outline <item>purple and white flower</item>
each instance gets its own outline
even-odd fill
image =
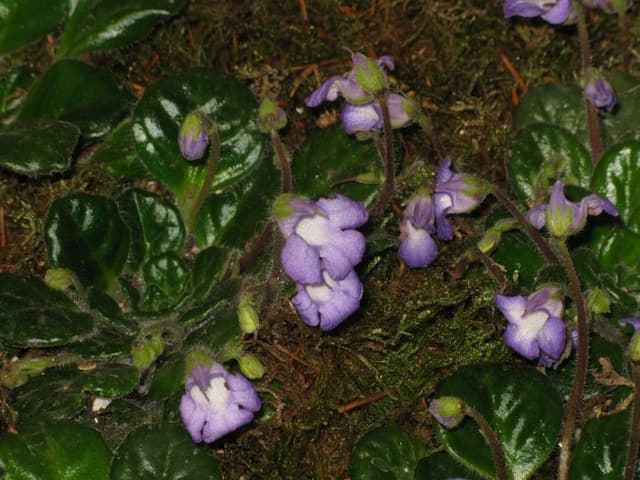
[[[398,253],[403,262],[411,268],[418,268],[426,266],[432,263],[435,259],[437,255],[437,245],[431,236],[435,231],[434,223],[435,215],[433,202],[430,196],[423,194],[418,194],[410,200],[404,212],[404,218],[400,226],[400,239],[401,241]]]
[[[222,365],[214,362],[210,367],[202,366],[196,366],[191,372],[186,382],[185,388],[186,392],[182,397],[179,408],[182,419],[187,430],[196,443],[204,442],[211,443],[253,420],[254,414],[260,410],[261,402],[253,384],[242,375],[228,373]]]
[[[292,302],[305,323],[313,327],[318,326],[325,331],[332,330],[359,308],[363,292],[363,287],[355,272],[353,270],[343,279],[338,281],[333,279],[325,270],[323,274],[323,282],[319,284],[297,284],[298,293],[292,298]]]
[[[355,229],[368,221],[368,212],[362,203],[354,201],[341,195],[328,199],[321,199],[315,202],[294,197],[289,204],[293,213],[287,217],[279,220],[280,227],[287,240],[281,254],[281,259],[284,270],[295,282],[305,284],[324,284],[323,271],[327,272],[334,280],[343,280],[361,260],[365,249],[365,237]]]
[[[539,290],[526,297],[522,296],[507,296],[496,293],[495,300],[498,308],[506,318],[508,323],[504,336],[507,345],[521,355],[530,360],[538,359],[541,364],[549,364],[558,361],[564,352],[566,344],[566,328],[564,323],[561,319],[564,307],[559,288],[547,287]]]
[[[618,212],[615,206],[610,201],[595,194],[586,195],[580,202],[569,201],[564,194],[564,185],[559,179],[554,185],[549,204],[544,204],[531,208],[527,214],[530,223],[539,230],[546,225],[550,233],[557,237],[564,237],[575,234],[584,228],[588,215],[598,216],[604,211],[612,216],[618,216]]]
[[[379,101],[375,101],[362,105],[357,105],[348,103],[344,105],[341,114],[341,121],[344,129],[347,134],[354,134],[360,132],[368,132],[375,129],[379,129],[383,128],[383,119],[381,107]],[[409,99],[399,94],[389,93],[387,97],[387,104],[392,129],[398,129],[410,125],[415,119],[417,110],[417,106]]]
[[[584,88],[583,92],[588,101],[598,110],[602,112],[611,112],[617,103],[617,97],[608,81],[601,79],[597,79],[587,83]]]
[[[470,175],[462,173],[454,173],[451,169],[452,159],[448,155],[441,162],[436,175],[436,184],[434,192],[435,216],[438,237],[443,240],[452,240],[454,231],[445,216],[449,214],[469,212],[478,206],[484,200],[490,189],[487,183]]]
[[[550,24],[562,24],[573,17],[574,13],[571,2],[571,0],[505,0],[503,10],[505,18],[517,16],[530,18],[539,16]]]

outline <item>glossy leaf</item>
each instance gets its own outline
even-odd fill
[[[211,191],[216,191],[223,187],[234,183],[252,172],[261,160],[265,137],[256,129],[257,104],[249,90],[236,79],[205,69],[196,69],[169,77],[147,88],[134,113],[132,127],[139,155],[150,172],[178,198],[178,204],[184,206],[189,192],[197,192],[204,182],[206,173],[205,160],[191,163],[184,159],[180,153],[177,140],[179,127],[188,113],[198,109],[215,121],[220,132],[221,152],[216,175]]]
[[[446,453],[441,452],[429,456],[419,461],[415,471],[414,480],[439,480],[452,479],[479,480],[483,478],[470,471]]]
[[[492,255],[492,259],[499,264],[506,268],[508,276],[515,284],[522,285],[530,289],[534,289],[537,275],[540,269],[547,264],[538,252],[533,243],[525,234],[520,231],[511,231],[503,233],[501,242]]]
[[[138,155],[131,128],[131,120],[127,119],[117,126],[91,155],[91,161],[101,166],[112,176],[118,178],[124,178],[139,179],[147,177],[149,175],[140,158]]]
[[[615,414],[605,416],[587,421],[582,431],[580,440],[573,454],[569,474],[569,480],[616,480],[624,478],[624,468],[628,442],[630,419],[629,410]],[[636,471],[635,478],[639,478]]]
[[[101,319],[119,331],[131,335],[135,334],[139,329],[139,325],[132,319],[124,315],[116,301],[110,296],[99,289],[91,288],[87,292],[87,300],[90,308],[96,312]]]
[[[87,361],[104,361],[118,359],[128,358],[133,342],[133,338],[118,331],[103,327],[92,336],[79,342],[68,345],[67,349],[70,353],[78,355]]]
[[[69,0],[3,0],[0,4],[0,55],[23,46],[44,36],[53,30],[65,19],[68,10]]]
[[[70,422],[49,424],[37,429],[29,429],[18,434],[5,433],[0,436],[0,468],[4,473],[4,478],[24,480],[31,479],[98,480],[108,480],[111,453],[99,433],[90,428]]]
[[[163,428],[152,426],[144,426],[131,433],[117,451],[114,457],[111,469],[110,480],[132,480],[185,479],[223,480],[219,465],[209,449],[197,446],[182,427],[170,425]]]
[[[550,187],[557,178],[562,178],[567,184],[579,185],[588,189],[593,169],[591,158],[588,151],[571,132],[562,128],[550,125],[534,124],[519,130],[513,142],[511,156],[507,164],[508,173],[514,189],[521,199],[531,201],[545,200]]]
[[[627,224],[640,206],[640,188],[636,188],[640,181],[640,142],[634,141],[618,145],[609,150],[603,155],[594,172],[591,187],[594,192],[608,199],[616,205],[622,220]],[[628,225],[635,230],[640,234],[640,225]]]
[[[119,88],[113,75],[109,72],[75,60],[62,60],[52,65],[34,84],[23,104],[18,117],[19,122],[38,118],[55,119],[75,124],[81,130],[84,141],[90,141],[105,135],[125,116],[129,109],[131,97]]]
[[[354,200],[364,201],[368,205],[372,205],[377,197],[380,185],[350,182],[331,187],[333,183],[373,171],[381,171],[381,161],[373,143],[369,141],[357,141],[355,137],[346,134],[339,124],[330,128],[314,130],[295,156],[293,160],[292,168],[295,192],[315,199],[335,193],[342,193]]]
[[[217,283],[220,277],[227,270],[229,259],[229,250],[223,247],[213,246],[201,251],[197,256],[192,267],[191,272],[192,276],[191,280],[193,295],[195,299],[203,300],[207,298]]]
[[[93,331],[94,325],[93,318],[88,314],[80,311],[62,294],[49,288],[40,281],[24,279],[10,274],[0,273],[0,340],[9,345],[20,347],[47,347],[63,345],[87,336]]]
[[[184,390],[185,372],[185,358],[183,354],[176,354],[171,357],[156,370],[154,376],[148,395],[151,400],[155,401],[164,400]]]
[[[51,206],[45,224],[45,238],[50,262],[53,267],[67,268],[75,272],[84,285],[105,288],[111,284],[123,269],[129,250],[129,235],[127,227],[120,218],[116,204],[109,198],[78,193],[56,200]]]
[[[134,188],[126,191],[119,197],[117,201],[121,216],[130,231],[130,238],[129,267],[135,271],[152,257],[161,255],[170,252],[180,252],[185,242],[185,229],[180,214],[175,206],[157,194]]]
[[[203,247],[214,245],[243,249],[245,245],[253,236],[264,228],[268,221],[271,205],[276,195],[279,191],[279,174],[272,163],[265,161],[252,176],[220,193],[212,194],[202,207],[194,233],[199,245]]]
[[[36,119],[15,124],[0,130],[0,151],[4,152],[0,159],[0,166],[19,174],[30,176],[49,175],[53,173],[67,170],[71,164],[72,154],[80,136],[80,130],[75,125],[63,121],[40,119]]]
[[[84,373],[79,377],[79,381],[82,382],[83,389],[97,396],[105,398],[115,398],[124,396],[133,390],[138,383],[140,374],[137,368],[131,365],[119,364],[117,363],[99,364],[94,370]]]
[[[598,255],[600,265],[605,270],[611,272],[621,265],[640,274],[640,236],[629,229],[620,227],[610,226],[608,227],[604,226],[595,230],[591,240],[594,248]]]
[[[413,480],[415,470],[419,460],[427,455],[426,447],[396,425],[375,430],[369,433],[358,442],[352,454],[349,469],[352,480]]]
[[[586,149],[589,145],[588,132],[586,122],[586,111],[584,95],[581,89],[576,84],[550,83],[540,85],[530,89],[521,100],[514,115],[513,122],[514,129],[521,129],[534,124],[546,124],[564,128],[577,137]]]
[[[511,365],[474,365],[460,370],[440,384],[437,390],[437,396],[456,396],[481,413],[492,427],[500,442],[506,459],[507,469],[515,480],[527,479],[548,458],[555,446],[561,425],[563,405],[560,397],[547,377],[533,369],[519,367]],[[438,437],[448,452],[471,469],[487,477],[495,477],[495,471],[490,451],[475,422],[467,417],[459,427],[449,430],[438,424]]]
[[[66,24],[64,34],[61,39],[58,54],[59,59],[87,52],[121,47],[145,37],[158,22],[174,14],[184,6],[184,0],[137,0],[122,2],[115,2],[111,0],[80,0]]]
[[[145,264],[143,275],[148,288],[143,299],[143,305],[145,310],[159,310],[173,306],[177,301],[189,287],[188,281],[189,277],[188,272],[181,258],[173,253],[167,253],[153,258]]]

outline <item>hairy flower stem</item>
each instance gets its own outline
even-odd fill
[[[551,263],[561,263],[556,253],[552,250],[547,242],[540,232],[531,224],[518,208],[498,186],[494,185],[491,193],[510,213],[513,217],[519,223],[521,228],[534,243],[537,248],[547,261]]]
[[[464,409],[464,413],[473,419],[479,426],[482,434],[489,446],[492,454],[492,457],[496,471],[498,480],[510,480],[507,471],[505,458],[499,441],[490,424],[485,419],[480,412],[465,404]]]
[[[387,91],[379,95],[378,100],[380,104],[383,120],[383,128],[385,145],[383,151],[383,159],[385,167],[385,181],[377,204],[374,209],[374,213],[382,213],[392,197],[395,190],[395,163],[393,145],[393,136],[387,100]]]
[[[632,480],[635,478],[636,464],[640,442],[640,366],[633,362],[632,369],[634,388],[633,407],[631,424],[629,442],[625,464],[624,480]]]
[[[628,18],[625,10],[618,13],[618,23],[620,35],[620,47],[622,59],[622,67],[625,72],[628,72],[631,58],[630,43],[630,35],[628,22]]]
[[[599,161],[602,155],[603,151],[600,134],[600,129],[598,115],[596,109],[590,101],[585,99],[587,123],[591,148],[592,163],[596,165]],[[578,35],[581,49],[582,63],[582,72],[583,78],[587,76],[591,67],[591,57],[588,32],[586,22],[586,13],[580,2],[574,0],[573,5],[575,10],[578,14]]]
[[[208,161],[205,180],[200,189],[194,202],[187,211],[185,224],[188,236],[193,231],[198,215],[208,195],[215,176],[220,155],[220,139],[218,129],[214,127],[209,130],[210,150]]]
[[[567,480],[574,434],[578,416],[580,412],[583,393],[587,375],[588,357],[588,319],[585,301],[579,279],[571,256],[564,239],[558,239],[557,245],[563,265],[568,275],[570,283],[570,294],[576,307],[577,317],[577,331],[578,335],[576,353],[576,364],[573,388],[569,399],[565,408],[563,426],[560,442],[560,454],[558,466],[557,480]]]
[[[274,149],[274,151],[279,163],[281,174],[281,189],[282,193],[288,193],[292,191],[292,179],[289,156],[283,143],[276,129],[272,129],[270,133],[272,145]]]

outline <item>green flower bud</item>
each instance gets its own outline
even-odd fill
[[[433,400],[430,404],[428,410],[436,419],[440,423],[447,428],[450,429],[454,428],[461,423],[465,416],[465,409],[463,401],[457,397],[445,396]]]
[[[46,284],[50,287],[54,289],[63,291],[65,290],[75,283],[77,279],[75,275],[71,270],[63,268],[57,268],[53,269],[49,269],[46,271],[44,280]]]
[[[185,359],[185,374],[184,376],[185,380],[189,377],[194,368],[201,366],[209,368],[214,363],[214,359],[209,351],[203,348],[197,347],[187,353]]]
[[[243,334],[251,334],[257,331],[259,327],[259,320],[258,313],[254,307],[250,298],[244,297],[239,301],[238,311],[237,311],[240,328]]]
[[[285,111],[279,107],[276,103],[268,98],[265,98],[260,105],[258,115],[258,126],[261,132],[268,133],[274,130],[279,130],[285,127],[287,123],[287,117]]]
[[[640,331],[636,331],[632,337],[629,346],[629,357],[633,363],[640,363]]]
[[[588,309],[596,313],[606,313],[610,311],[610,300],[608,294],[602,290],[598,288],[594,288],[587,292],[586,301]]]
[[[261,378],[264,376],[265,370],[263,365],[255,355],[251,354],[246,354],[237,358],[238,363],[241,371],[243,375],[252,380],[256,380]]]
[[[136,340],[132,346],[131,355],[135,366],[142,370],[149,368],[157,358],[161,355],[164,350],[164,341],[158,333],[144,338]]]

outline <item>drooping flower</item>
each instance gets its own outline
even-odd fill
[[[574,13],[571,2],[571,0],[505,0],[503,10],[505,18],[516,16],[531,18],[539,16],[550,24],[562,24],[571,19]]]
[[[289,197],[290,214],[283,218],[278,218],[280,228],[287,240],[281,254],[281,259],[284,270],[295,282],[305,284],[324,284],[323,270],[327,272],[331,278],[337,281],[345,279],[356,265],[361,261],[365,248],[365,240],[363,235],[355,229],[368,221],[368,212],[362,203],[353,201],[341,194],[329,199],[321,199],[315,202],[297,197]]]
[[[564,185],[559,179],[554,185],[549,203],[536,206],[530,209],[527,216],[533,226],[540,229],[545,225],[551,234],[557,237],[564,237],[575,234],[584,228],[588,215],[598,216],[604,211],[612,216],[618,216],[618,212],[615,206],[608,200],[594,194],[587,195],[578,202],[569,201],[564,194]]]
[[[452,172],[451,167],[452,160],[448,155],[441,162],[436,175],[436,184],[434,192],[435,216],[438,237],[443,240],[449,240],[453,238],[453,229],[446,218],[447,214],[465,213],[474,209],[482,202],[490,190],[489,184],[471,175]]]
[[[617,103],[617,98],[610,84],[605,80],[600,78],[589,82],[585,85],[583,92],[588,101],[599,111],[611,112]]]
[[[404,218],[400,226],[400,239],[401,241],[398,253],[403,262],[407,264],[410,268],[418,268],[426,266],[432,263],[435,259],[437,255],[437,247],[435,242],[430,236],[435,232],[434,223],[435,215],[433,202],[430,196],[423,194],[416,194],[409,202],[404,212]]]
[[[345,104],[341,113],[341,121],[344,129],[347,134],[353,134],[361,132],[368,132],[375,129],[383,129],[383,117],[380,103],[377,100],[363,105]],[[399,94],[389,93],[387,97],[387,104],[389,112],[390,121],[392,129],[398,129],[410,125],[416,118],[417,107],[411,100]]]
[[[447,396],[442,396],[431,401],[428,410],[430,414],[434,416],[438,422],[448,429],[454,428],[461,423],[465,416],[465,407],[463,401],[457,397]]]
[[[552,287],[547,287],[539,290],[526,297],[520,296],[507,296],[496,293],[495,300],[498,308],[506,318],[508,323],[504,336],[507,345],[521,355],[530,360],[538,359],[541,364],[547,364],[558,361],[564,352],[566,344],[566,327],[561,318],[564,307],[559,289]]]
[[[240,374],[229,374],[222,365],[214,362],[210,367],[200,365],[193,368],[186,382],[185,393],[182,397],[179,408],[181,416],[187,430],[195,442],[211,443],[251,421],[255,413],[261,409],[261,402],[252,383]]]
[[[355,272],[352,270],[343,280],[335,280],[324,270],[323,275],[323,282],[319,284],[297,284],[297,294],[292,298],[292,302],[305,323],[311,326],[318,326],[325,331],[332,330],[356,311],[359,307],[363,292],[363,287]]]
[[[209,123],[204,114],[198,111],[188,113],[181,125],[178,136],[178,142],[180,151],[184,158],[190,161],[200,160],[203,157],[209,142],[209,137],[207,129]]]

